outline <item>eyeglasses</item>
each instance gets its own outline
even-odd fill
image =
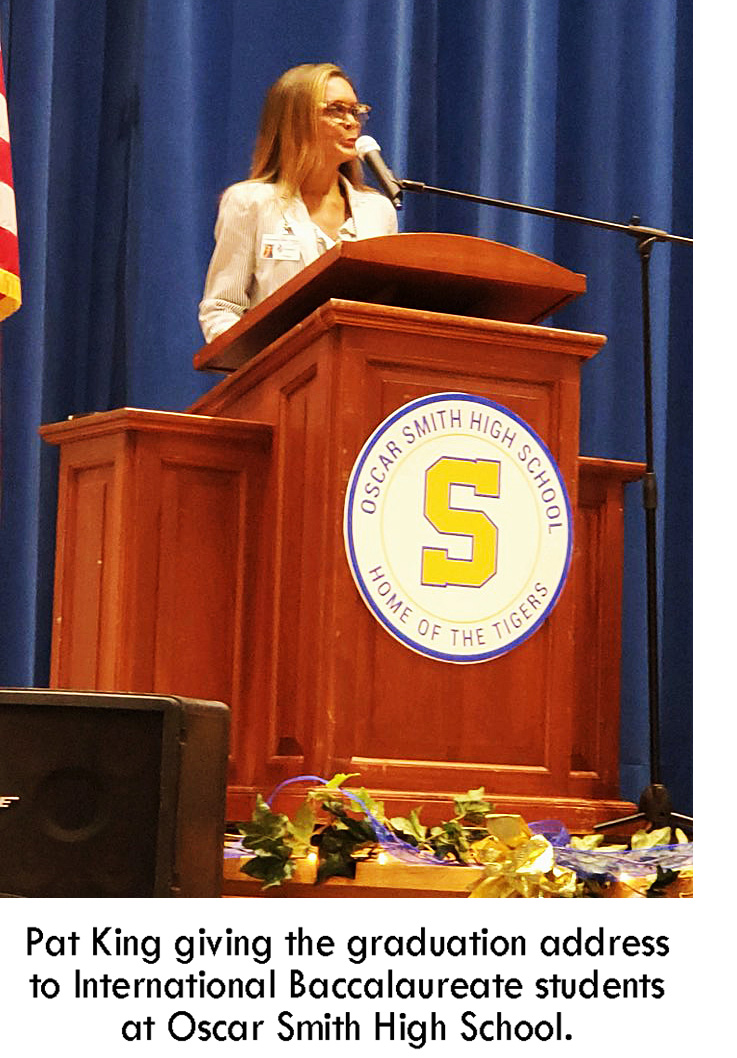
[[[345,122],[350,115],[359,125],[363,125],[368,119],[371,109],[370,105],[363,103],[358,103],[350,105],[342,102],[332,102],[323,105],[324,114],[330,120],[336,122]]]

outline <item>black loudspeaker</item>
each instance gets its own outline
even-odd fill
[[[4,895],[36,897],[218,897],[221,893],[229,720],[229,710],[224,704],[172,697],[38,690],[0,690],[0,890]]]

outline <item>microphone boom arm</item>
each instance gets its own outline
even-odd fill
[[[439,195],[554,219],[562,220],[627,234],[639,239],[674,242],[684,244],[693,245],[693,239],[669,233],[661,230],[640,225],[639,218],[633,217],[629,224],[624,224],[560,212],[533,206],[491,198],[475,194],[431,186],[419,181],[396,178],[403,191],[419,193],[431,193]]]

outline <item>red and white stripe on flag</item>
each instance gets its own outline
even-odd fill
[[[8,114],[2,63],[2,57],[0,54],[0,320],[5,319],[21,305],[21,288],[19,272],[18,237],[17,231],[15,197],[12,174]]]

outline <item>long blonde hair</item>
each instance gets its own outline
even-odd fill
[[[333,77],[341,77],[353,87],[350,79],[340,67],[332,63],[300,64],[284,72],[268,91],[263,108],[258,136],[253,153],[250,179],[279,184],[287,195],[295,195],[315,162],[315,151],[318,138],[318,117],[320,106],[324,100],[327,83]],[[365,187],[360,162],[356,159],[342,164],[340,170],[356,188]]]

